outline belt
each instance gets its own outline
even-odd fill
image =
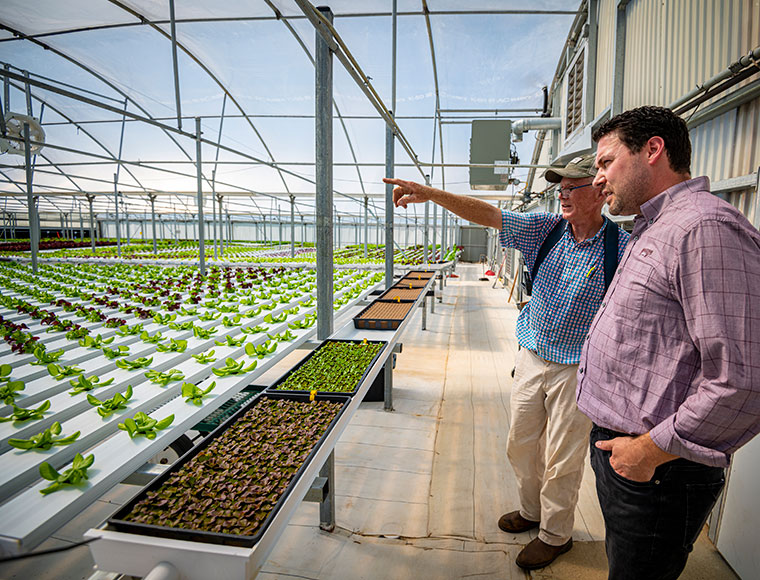
[[[629,433],[620,432],[605,428],[593,423],[592,425],[594,429],[603,434],[611,438],[618,437],[633,437],[637,436]]]

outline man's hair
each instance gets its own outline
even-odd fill
[[[691,146],[688,129],[684,120],[668,108],[653,106],[645,106],[629,110],[617,115],[604,123],[593,132],[592,139],[597,142],[606,135],[615,133],[632,153],[639,153],[651,137],[658,136],[662,138],[664,142],[671,169],[677,173],[690,174]]]

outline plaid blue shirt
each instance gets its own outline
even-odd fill
[[[591,238],[578,243],[574,240],[568,223],[560,240],[548,254],[542,264],[533,283],[532,298],[519,315],[516,328],[517,341],[522,347],[533,351],[546,360],[563,364],[577,364],[580,359],[581,349],[592,321],[605,293],[604,278],[604,226]],[[561,215],[544,213],[519,213],[503,210],[502,215],[502,227],[499,238],[503,246],[517,249],[522,253],[529,271],[533,268],[540,246],[555,224],[561,220]],[[619,228],[618,262],[622,256],[630,235]]]

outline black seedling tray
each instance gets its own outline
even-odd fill
[[[353,319],[354,325],[356,329],[375,330],[396,330],[407,316],[412,313],[412,308],[401,318],[386,319],[374,318],[360,318],[364,313],[375,305],[379,301],[375,301],[360,311]],[[405,304],[412,303],[415,301],[403,300],[399,303]],[[394,300],[385,300],[382,302],[391,303],[396,302],[395,298]]]
[[[411,302],[415,302],[417,298],[411,299],[408,298],[406,299],[403,298],[399,300],[395,298],[386,297],[387,295],[395,290],[419,290],[417,297],[422,293],[420,288],[411,288],[413,289],[398,287],[391,287],[375,299],[375,302],[379,301],[386,302],[398,302],[402,303]]]
[[[238,410],[211,433],[197,446],[177,460],[171,467],[146,486],[142,491],[107,520],[109,527],[122,532],[181,540],[251,548],[259,541],[273,519],[279,511],[311,460],[344,412],[350,399],[344,396],[317,395],[314,400],[336,402],[344,404],[309,453],[301,467],[295,473],[273,508],[255,534],[248,536],[162,526],[128,521],[124,519],[132,510],[137,502],[144,498],[147,493],[160,487],[168,478],[196,456],[218,437],[224,435],[228,428],[251,409],[265,399],[282,399],[309,402],[309,395],[290,392],[271,393],[262,392]]]
[[[289,377],[293,373],[309,361],[322,348],[328,343],[345,343],[360,344],[364,340],[334,339],[328,339],[323,342],[303,359],[294,367],[288,371],[267,389],[265,393],[294,393],[303,394],[310,396],[311,391],[307,390],[277,390],[278,386],[286,381]],[[373,358],[368,365],[361,377],[352,391],[343,391],[339,392],[329,391],[317,391],[319,395],[353,396],[357,391],[359,387],[366,377],[370,370],[383,353],[387,345],[387,341],[375,341],[367,340],[367,343],[374,344],[383,344],[383,346]]]
[[[407,279],[424,280],[428,280],[436,276],[436,272],[430,271],[410,271],[401,279],[403,280]]]
[[[209,415],[202,421],[194,426],[193,429],[198,431],[204,435],[210,433],[251,399],[266,389],[266,386],[258,385],[250,385],[221,405],[220,408]]]

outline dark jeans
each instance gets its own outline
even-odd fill
[[[688,555],[720,493],[725,482],[723,469],[704,465],[680,458],[659,466],[650,482],[634,482],[624,478],[613,470],[609,462],[610,452],[597,449],[594,442],[625,435],[593,425],[590,437],[591,461],[596,477],[597,492],[605,522],[606,534],[605,540],[610,580],[666,580],[678,578],[685,567]]]

